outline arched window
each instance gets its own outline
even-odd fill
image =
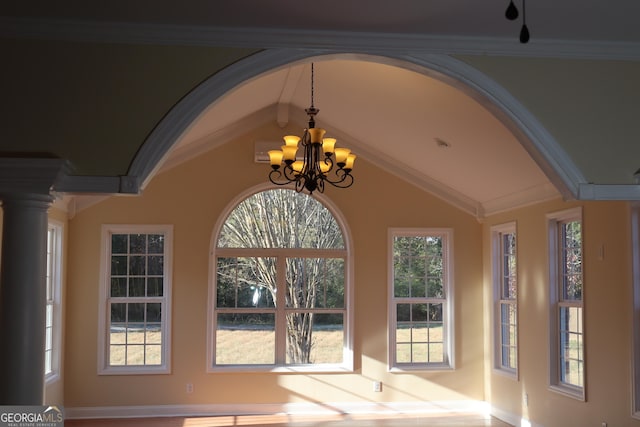
[[[272,370],[280,368],[304,370],[329,370],[352,369],[352,360],[349,327],[349,258],[343,230],[330,210],[319,201],[307,195],[284,189],[270,189],[249,196],[236,205],[225,219],[215,237],[212,265],[213,272],[210,322],[211,352],[210,365],[213,370],[247,368]]]

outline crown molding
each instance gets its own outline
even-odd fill
[[[481,55],[612,60],[640,60],[640,42],[626,42],[584,41],[552,39],[534,39],[525,46],[513,38],[452,36],[394,33],[278,29],[227,27],[216,27],[93,21],[0,17],[0,37],[61,40],[112,43],[199,46],[218,46],[248,48],[290,48],[325,49],[340,52],[364,51],[430,53],[461,55]]]

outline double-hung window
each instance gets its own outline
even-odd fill
[[[389,359],[392,370],[438,369],[449,369],[454,367],[453,311],[452,249],[452,229],[390,229],[389,235],[390,273],[389,285],[390,293],[390,333]]]
[[[60,369],[61,333],[61,302],[62,264],[62,245],[63,227],[61,223],[49,220],[47,236],[46,275],[46,303],[45,326],[45,359],[44,372],[46,381],[52,381],[58,377]]]
[[[583,272],[582,268],[583,250],[583,232],[581,207],[548,215],[550,270],[550,379],[551,388],[562,393],[583,400],[585,399],[584,323],[583,294]]]
[[[492,239],[493,279],[494,287],[494,368],[499,371],[515,377],[517,373],[518,353],[517,278],[516,223],[508,223],[491,227]]]
[[[104,225],[102,232],[103,245],[101,293],[101,302],[99,310],[99,359],[100,373],[111,374],[170,373],[170,339],[172,239],[172,225]]]

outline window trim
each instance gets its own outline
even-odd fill
[[[584,270],[582,273],[583,279],[582,297],[579,304],[575,302],[561,302],[560,293],[561,289],[559,269],[560,260],[559,247],[559,226],[563,223],[575,221],[581,221],[581,241],[582,263],[584,267],[584,224],[581,206],[560,211],[546,214],[548,236],[549,254],[549,375],[549,386],[550,390],[581,401],[586,401],[587,380],[586,369],[587,365],[586,356],[586,335],[584,302],[585,298],[585,291]],[[560,356],[560,334],[559,330],[560,324],[560,307],[572,307],[577,306],[581,307],[582,337],[582,356],[583,368],[582,375],[583,387],[562,383],[559,364]]]
[[[492,226],[490,230],[491,234],[491,243],[493,295],[491,315],[492,326],[493,356],[493,371],[511,378],[515,380],[519,380],[519,329],[520,325],[519,318],[519,299],[518,278],[518,254],[517,223],[515,221]],[[508,301],[502,298],[502,277],[504,254],[502,235],[512,233],[516,236],[516,295],[515,299],[511,300],[516,310],[516,336],[515,341],[516,361],[516,365],[515,369],[504,366],[502,362],[502,354],[501,350],[502,344],[502,322],[501,309],[504,301]]]
[[[454,264],[453,253],[454,232],[452,228],[388,228],[388,254],[387,258],[388,264],[388,325],[389,330],[388,339],[388,370],[395,373],[425,371],[444,371],[455,370],[455,322],[454,303],[455,299],[454,286]],[[443,322],[444,355],[445,361],[441,363],[415,363],[398,365],[396,358],[396,339],[395,334],[397,322],[396,301],[394,294],[394,271],[393,248],[394,238],[400,236],[414,237],[419,236],[433,236],[440,235],[443,239],[443,285],[445,292]]]
[[[172,300],[171,296],[172,286],[173,246],[173,225],[155,225],[103,224],[101,234],[101,255],[98,318],[98,375],[105,375],[171,374],[171,322]],[[155,366],[130,365],[126,366],[110,366],[108,354],[109,350],[108,340],[109,336],[107,329],[110,321],[107,308],[110,290],[111,240],[109,236],[113,234],[164,234],[163,299],[164,299],[162,329],[163,343],[161,352],[163,364]]]
[[[216,299],[216,261],[218,253],[217,240],[227,218],[239,203],[252,196],[263,191],[278,189],[293,190],[289,188],[283,188],[266,183],[255,186],[239,194],[231,200],[220,214],[211,234],[209,255],[209,277],[207,307],[207,361],[206,372],[211,373],[245,372],[292,373],[349,373],[354,372],[354,335],[353,329],[354,321],[354,288],[353,245],[351,232],[344,217],[333,202],[323,194],[314,194],[313,198],[322,204],[332,214],[341,230],[343,238],[345,249],[320,250],[316,252],[324,254],[332,252],[345,258],[345,305],[343,362],[339,364],[295,365],[215,365],[215,361]],[[285,258],[292,249],[271,248],[269,249],[259,249],[265,256],[274,253]],[[293,254],[309,256],[313,256],[315,249],[293,249]],[[243,248],[222,248],[225,253],[231,254],[235,253],[243,254]]]
[[[48,233],[52,229],[54,238],[52,251],[49,255],[49,248],[47,248],[47,262],[53,262],[51,274],[52,288],[51,303],[53,312],[52,317],[51,371],[46,372],[46,357],[45,360],[45,384],[50,384],[60,379],[62,354],[62,299],[63,255],[64,223],[53,219],[48,219]],[[45,305],[50,306],[48,298]],[[50,254],[53,259],[49,261]],[[49,270],[46,275],[49,276]],[[46,342],[45,344],[45,353],[46,351]]]

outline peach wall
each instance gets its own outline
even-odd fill
[[[607,202],[567,203],[558,200],[490,217],[483,225],[484,245],[485,319],[486,331],[490,330],[489,318],[491,307],[491,243],[490,226],[512,221],[517,222],[519,335],[519,379],[515,380],[496,373],[492,369],[490,346],[486,346],[486,397],[493,407],[515,416],[531,420],[535,425],[552,426],[576,426],[599,425],[604,421],[612,425],[628,426],[640,425],[640,420],[631,420],[631,287],[629,206],[623,202]],[[545,215],[577,205],[583,206],[584,254],[584,279],[586,391],[586,403],[549,390],[549,312],[548,247]],[[528,394],[528,407],[524,400],[524,394]],[[600,259],[601,247],[605,256]]]
[[[360,158],[356,164],[356,184],[349,190],[328,189],[326,194],[345,217],[354,243],[355,293],[355,372],[351,374],[329,374],[307,375],[206,373],[206,325],[210,235],[219,215],[238,194],[266,180],[269,165],[253,163],[253,140],[269,138],[278,139],[285,131],[269,124],[251,135],[245,136],[157,176],[140,197],[113,197],[79,212],[69,223],[69,277],[67,307],[65,405],[71,407],[138,405],[262,403],[360,401],[393,401],[483,399],[483,363],[481,225],[471,216],[382,171]],[[97,318],[101,225],[106,223],[157,223],[174,225],[172,367],[171,375],[97,376]],[[387,372],[387,232],[389,227],[454,227],[454,245],[456,332],[456,370],[429,373],[393,374]],[[383,392],[374,394],[370,383],[375,379],[383,382]],[[194,393],[186,394],[186,383],[194,384]],[[243,170],[241,175],[224,175],[231,170]],[[296,127],[288,132],[300,132]]]

